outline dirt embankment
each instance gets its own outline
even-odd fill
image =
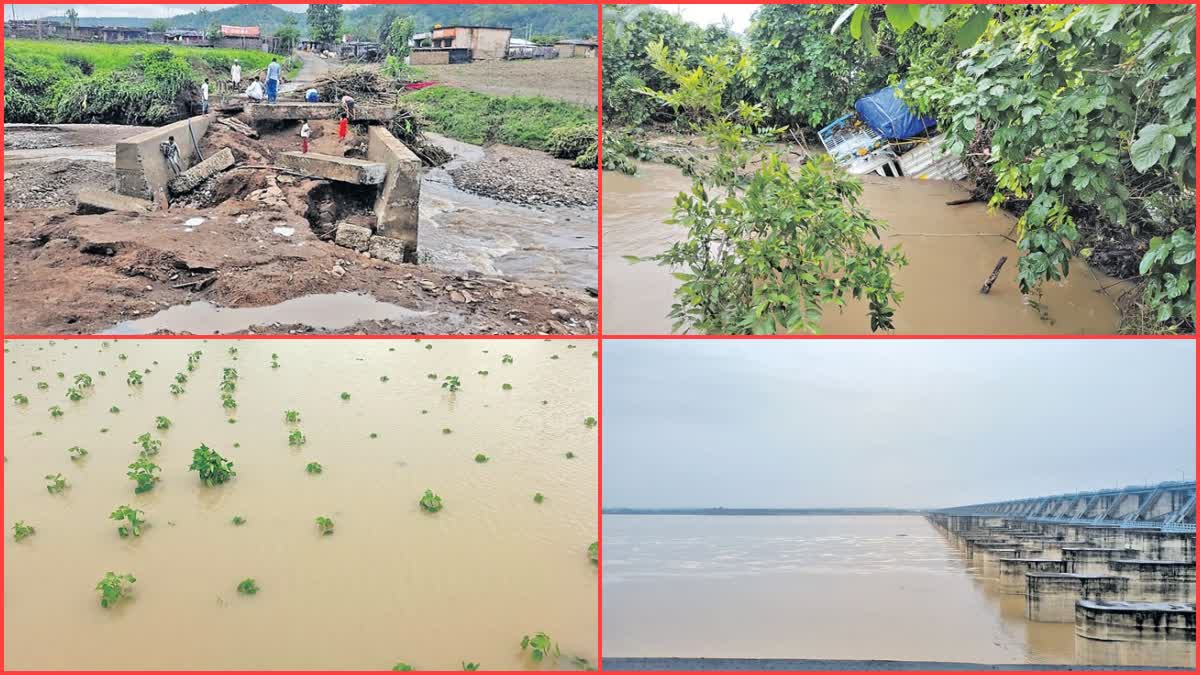
[[[476,273],[439,271],[426,266],[385,262],[326,241],[332,223],[369,217],[354,210],[354,200],[331,190],[330,182],[294,176],[273,166],[278,152],[299,149],[298,130],[286,125],[251,139],[216,124],[204,140],[205,155],[228,146],[238,159],[236,167],[207,181],[189,195],[173,200],[170,210],[141,214],[76,215],[69,197],[80,188],[69,171],[54,194],[57,208],[5,209],[5,330],[10,334],[88,334],[112,329],[119,322],[148,317],[170,307],[202,300],[226,308],[265,307],[303,296],[349,292],[364,293],[412,312],[405,319],[381,321],[365,320],[349,327],[323,328],[317,316],[311,323],[247,327],[251,331],[275,333],[306,332],[454,334],[592,334],[597,328],[597,301],[583,290],[544,287]],[[347,142],[338,143],[335,122],[316,122],[311,151],[358,157],[365,153],[364,128],[356,129]],[[25,192],[6,193],[6,200],[17,198]]]
[[[502,95],[541,96],[596,108],[598,99],[598,81],[597,60],[590,58],[560,58],[501,61],[479,61],[468,64],[444,65],[424,65],[417,67],[434,81],[490,95]]]

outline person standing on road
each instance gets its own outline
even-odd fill
[[[302,140],[302,153],[307,155],[309,146],[309,139],[312,132],[307,120],[305,120],[301,129],[300,133]]]
[[[348,119],[346,113],[342,112],[340,116],[338,131],[339,142],[345,141],[348,131]]]
[[[230,78],[235,88],[239,87],[242,74],[242,69],[239,60],[235,59],[230,70]]]
[[[201,92],[202,114],[207,114],[209,111],[209,96],[210,92],[209,87],[209,81],[206,77],[201,87]]]
[[[279,83],[280,85],[281,67],[274,56],[267,68],[267,83],[266,90],[268,103],[275,103],[277,98]]]

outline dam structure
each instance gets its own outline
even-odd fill
[[[986,583],[994,583],[1000,593],[1024,596],[1026,619],[1033,622],[1073,623],[1078,663],[1115,666],[1195,666],[1196,482],[1179,481],[962,506],[928,511],[925,518],[960,552]]]

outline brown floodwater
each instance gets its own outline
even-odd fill
[[[1074,664],[1074,625],[1026,622],[1023,597],[998,594],[992,582],[979,576],[938,532],[920,516],[652,516],[610,515],[604,517],[604,655],[614,657],[698,657],[945,661],[1006,664],[1035,663]]]
[[[887,178],[871,175],[860,178],[864,185],[863,202],[875,218],[886,224],[885,245],[901,244],[910,264],[896,273],[896,281],[904,296],[894,317],[897,334],[1095,334],[1115,332],[1120,320],[1113,301],[1123,287],[1099,290],[1114,281],[1076,261],[1066,282],[1046,283],[1039,312],[1019,291],[1015,280],[1018,252],[1014,243],[999,235],[1011,235],[1016,219],[1003,212],[989,213],[984,203],[948,207],[945,202],[966,197],[966,189],[956,182]],[[603,195],[603,321],[606,334],[669,334],[672,323],[667,317],[677,283],[668,270],[649,263],[630,263],[621,256],[647,256],[659,253],[684,236],[683,228],[664,224],[678,191],[690,189],[690,182],[676,167],[660,163],[642,163],[637,177],[605,171]],[[824,334],[858,334],[870,332],[865,302],[849,302],[842,312],[827,307],[821,329]],[[978,290],[1001,256],[1009,257],[990,294],[982,295]]]
[[[521,636],[544,630],[569,654],[597,662],[598,571],[586,551],[597,538],[598,432],[583,422],[597,413],[595,341],[463,340],[63,340],[5,342],[5,669],[388,669],[401,660],[419,669],[459,670],[464,660],[488,669],[535,669],[520,647]],[[161,482],[150,493],[135,495],[125,467],[138,456],[132,440],[146,431],[161,440]],[[208,489],[188,469],[193,449],[204,443],[235,463],[236,478]],[[137,577],[130,598],[103,610],[95,586],[108,570]],[[121,539],[109,514],[123,503],[145,511],[149,525],[138,538]],[[222,408],[218,387],[224,367],[237,368],[236,411]],[[180,396],[167,391],[195,349],[204,353]],[[95,387],[76,403],[65,394],[78,372],[92,375]],[[443,511],[424,514],[417,501],[427,488],[444,498]],[[44,475],[60,473],[70,485],[61,495],[48,494]],[[34,536],[15,543],[10,529],[17,520],[36,527]],[[262,588],[256,595],[241,595],[234,589],[249,576]],[[452,394],[439,385],[448,374],[460,377],[462,389]],[[314,518],[333,518],[335,533],[321,537]],[[288,432],[295,426],[308,438],[302,447],[288,446]],[[148,369],[141,387],[126,384],[126,373]],[[90,451],[80,462],[67,458],[72,445]],[[299,425],[284,423],[288,408],[302,413]],[[157,415],[174,422],[166,431],[154,430]],[[320,462],[323,474],[306,474],[308,462]],[[65,414],[55,420],[47,411],[59,405]],[[24,406],[11,400],[18,393],[30,398]],[[476,464],[476,452],[491,458]]]

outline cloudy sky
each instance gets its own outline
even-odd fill
[[[759,5],[755,4],[659,4],[658,7],[673,13],[677,13],[686,20],[703,26],[712,24],[721,25],[724,18],[728,18],[734,30],[743,33],[748,30],[751,17]]]
[[[730,507],[940,507],[1195,477],[1195,347],[1191,341],[1133,340],[955,340],[609,341],[604,344],[603,490],[605,507],[725,506]]]
[[[182,4],[146,4],[140,5],[120,4],[15,4],[17,19],[32,19],[44,16],[60,16],[73,5],[82,17],[138,17],[163,18],[193,12],[201,8],[215,10],[232,6],[232,4],[208,4],[204,5]],[[307,4],[276,4],[286,10],[304,12]],[[4,5],[5,19],[12,19],[14,5]],[[358,5],[344,5],[349,8]]]

